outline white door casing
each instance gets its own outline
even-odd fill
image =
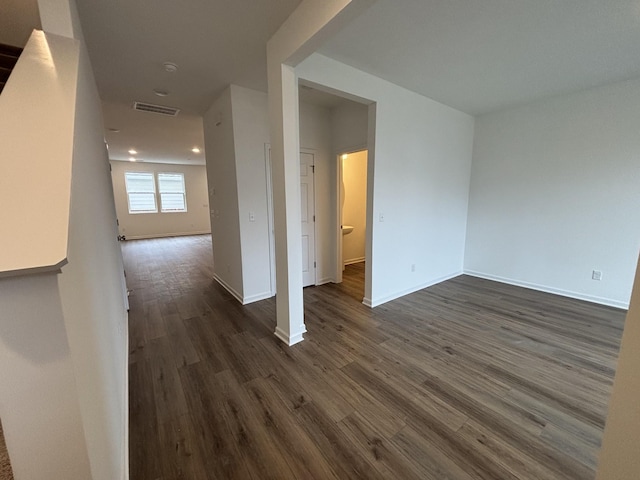
[[[315,228],[314,160],[314,154],[310,152],[300,152],[301,166],[301,217],[303,286],[315,285],[316,281]],[[276,294],[275,281],[275,244],[273,220],[272,188],[271,175],[271,161],[270,157],[271,149],[269,144],[265,144],[265,164],[267,176],[267,201],[270,247],[272,296]]]
[[[302,257],[303,287],[315,285],[316,281],[315,242],[315,217],[314,184],[314,153],[300,152],[300,188],[301,210]]]

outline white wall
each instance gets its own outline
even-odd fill
[[[342,210],[342,225],[354,226],[353,232],[343,236],[342,260],[344,264],[356,263],[365,260],[366,223],[367,167],[367,151],[362,151],[349,154],[346,158],[342,158],[342,186],[343,192],[342,197],[343,201]]]
[[[172,165],[147,162],[131,162],[111,161],[112,170],[111,175],[119,224],[119,232],[128,239],[147,238],[181,235],[189,235],[207,233],[211,231],[210,225],[206,166],[190,165]],[[153,172],[156,179],[158,173],[183,173],[185,181],[187,212],[165,213],[160,212],[160,204],[156,213],[129,214],[125,181],[125,172]]]
[[[271,273],[269,245],[270,240],[267,201],[267,169],[265,147],[269,142],[267,94],[234,85],[230,85],[235,151],[235,161],[238,197],[238,209],[241,243],[243,280],[243,304],[271,297]]]
[[[231,85],[229,91],[233,131],[221,131],[217,148],[232,139],[234,148],[228,147],[228,159],[234,158],[238,210],[235,214],[238,218],[240,243],[228,245],[235,248],[235,254],[242,257],[242,295],[238,295],[240,302],[248,303],[271,296],[271,273],[269,261],[269,240],[266,179],[265,146],[270,143],[269,134],[267,97],[265,93]],[[315,169],[317,283],[322,284],[335,279],[335,254],[336,171],[335,160],[332,150],[332,110],[300,102],[300,139],[301,149],[314,153]],[[226,203],[225,207],[231,216],[232,204]],[[217,244],[216,233],[214,229],[214,252]],[[212,154],[207,150],[208,163]],[[350,133],[343,138],[355,138]],[[215,118],[211,109],[209,114],[210,118]],[[349,119],[348,115],[340,118]],[[250,220],[252,213],[254,220]]]
[[[75,478],[109,480],[128,478],[127,306],[122,259],[117,238],[116,219],[99,100],[87,53],[81,41],[82,35],[70,26],[79,26],[73,2],[67,1],[66,8],[56,10],[55,23],[61,33],[78,34],[76,39],[38,32],[31,37],[38,40],[35,55],[23,55],[19,62],[28,62],[24,72],[33,72],[34,65],[46,64],[42,72],[25,79],[12,76],[13,84],[3,91],[0,117],[11,119],[2,131],[15,142],[24,137],[22,152],[0,146],[1,155],[18,163],[5,165],[10,184],[29,195],[29,187],[37,191],[31,202],[19,202],[24,210],[11,209],[14,215],[20,214],[18,229],[8,224],[16,243],[3,245],[4,253],[23,261],[23,270],[3,279],[0,288],[0,364],[3,380],[0,390],[0,414],[16,479],[44,478],[55,480]],[[54,247],[49,266],[42,265],[42,254]],[[37,146],[47,153],[37,156],[26,145]],[[14,115],[4,107],[20,105],[20,115]],[[20,253],[27,247],[34,259],[23,259]],[[44,26],[51,24],[47,16],[42,16]]]
[[[367,219],[372,229],[372,274],[371,297],[364,300],[374,306],[462,273],[474,121],[470,116],[321,55],[314,54],[295,68],[299,78],[376,102],[376,116],[373,146],[369,144],[369,199],[373,198],[372,217]],[[415,265],[415,272],[411,272],[411,264]]]
[[[510,110],[478,117],[476,124],[465,268],[470,273],[493,279],[622,307],[628,306],[640,237],[640,173],[638,157],[640,147],[640,79],[549,99]],[[602,270],[602,281],[592,281],[592,270]]]
[[[0,97],[0,148],[3,172],[0,181],[0,201],[11,208],[0,209],[0,222],[5,232],[12,232],[3,239],[0,251],[0,272],[25,271],[40,271],[48,266],[57,269],[66,261],[68,242],[68,223],[73,143],[71,134],[74,123],[79,51],[79,43],[71,39],[35,31],[31,37]],[[30,101],[39,108],[25,108],[25,97]]]
[[[90,478],[90,467],[79,402],[72,355],[67,337],[58,285],[58,274],[49,273],[0,279],[0,367],[2,375],[0,386],[0,411],[7,448],[16,480],[45,478],[55,480]]]
[[[82,46],[79,71],[74,136],[69,233],[68,262],[58,279],[67,334],[73,360],[77,389],[93,480],[108,480],[128,478],[128,346],[126,289],[122,256],[117,237],[116,215],[110,178],[108,157],[103,135],[104,130],[100,100],[86,50]]]
[[[352,102],[346,102],[331,110],[332,136],[333,153],[336,154],[340,153],[366,149],[368,138],[368,106],[363,104],[350,101]]]
[[[300,149],[314,154],[315,169],[314,178],[314,186],[316,221],[315,226],[316,272],[316,284],[322,284],[335,280],[335,266],[336,244],[335,239],[336,185],[335,176],[336,168],[331,149],[331,111],[327,108],[300,102],[299,107]]]
[[[623,480],[637,478],[640,467],[640,460],[636,439],[640,437],[640,383],[640,377],[638,373],[638,365],[640,361],[640,260],[637,266],[634,285],[625,324],[612,393],[609,403],[609,407],[600,455],[596,480]]]
[[[243,279],[241,241],[237,182],[235,158],[236,159],[232,113],[231,90],[229,87],[212,105],[203,117],[203,123],[205,143],[211,226],[213,245],[214,277],[241,302],[243,298]]]

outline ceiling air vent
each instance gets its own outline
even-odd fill
[[[158,105],[151,104],[142,102],[134,102],[133,109],[139,111],[154,113],[169,116],[177,116],[180,110],[176,108]]]

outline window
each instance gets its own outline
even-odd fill
[[[160,197],[161,209],[162,212],[187,212],[185,192],[184,175],[180,173],[158,173],[158,184]]]
[[[153,213],[157,212],[154,177],[152,173],[132,172],[125,172],[125,181],[128,200],[129,213]]]

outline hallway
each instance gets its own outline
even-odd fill
[[[211,237],[197,236],[133,241],[122,243],[130,295],[130,459],[132,480],[215,479],[446,479],[593,479],[624,317],[623,311],[464,276],[443,283],[371,310],[351,296],[358,285],[352,274],[347,286],[329,284],[305,289],[306,340],[290,349],[275,338],[275,299],[242,306],[212,279]]]

